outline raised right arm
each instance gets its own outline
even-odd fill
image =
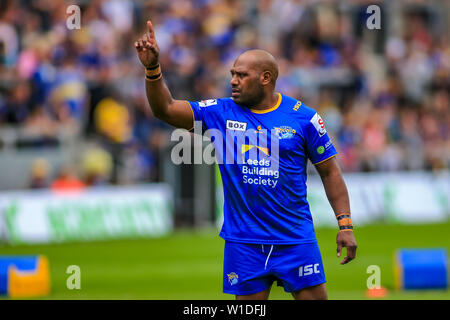
[[[159,56],[159,48],[157,44],[151,22],[147,20],[148,35],[146,34],[140,39],[134,43],[139,59],[146,69],[146,93],[148,101],[153,113],[156,117],[169,124],[178,128],[184,128],[188,130],[192,129],[194,125],[194,119],[193,112],[187,100],[175,100],[163,80],[158,58]]]

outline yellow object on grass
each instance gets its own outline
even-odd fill
[[[8,272],[8,293],[11,298],[24,298],[44,296],[50,294],[50,276],[48,259],[44,256],[39,255],[37,258],[36,266],[35,270],[29,271],[19,271],[15,265],[10,265]]]

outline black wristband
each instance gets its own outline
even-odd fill
[[[145,77],[147,80],[154,81],[159,79],[162,75],[160,72],[159,74],[152,76],[150,76],[146,75]]]
[[[345,218],[350,218],[350,215],[346,214],[342,214],[338,216],[337,215],[337,219],[338,221]]]
[[[160,66],[159,63],[154,66],[148,67],[146,67],[146,70],[151,71],[156,69]]]

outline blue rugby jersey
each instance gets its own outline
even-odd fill
[[[308,158],[316,164],[335,156],[337,152],[326,131],[323,121],[316,112],[299,101],[278,93],[279,99],[274,107],[264,110],[254,110],[237,104],[230,98],[204,100],[197,102],[190,102],[196,122],[201,120],[202,132],[211,135],[222,178],[224,191],[224,222],[220,235],[225,240],[249,243],[272,244],[296,244],[316,241],[311,213],[307,200],[306,171]]]

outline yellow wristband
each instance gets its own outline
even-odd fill
[[[339,228],[342,231],[352,230],[353,229],[353,225],[350,213],[341,213],[336,216],[338,222]]]
[[[152,77],[157,75],[161,74],[161,69],[159,64],[155,65],[157,66],[146,68],[145,71],[146,76]]]

